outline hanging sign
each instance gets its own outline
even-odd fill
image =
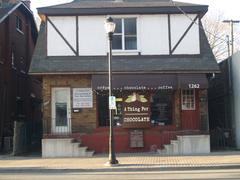
[[[150,119],[150,106],[149,97],[143,94],[139,94],[134,92],[135,93],[133,93],[129,95],[124,98],[123,107],[123,126],[126,128],[146,128],[151,126]]]
[[[109,99],[109,109],[113,110],[116,109],[116,97],[114,96],[110,96]]]
[[[92,108],[93,106],[93,96],[92,89],[90,88],[73,88],[73,109],[84,108]]]

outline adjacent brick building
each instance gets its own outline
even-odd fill
[[[33,14],[29,7],[30,3],[29,1],[5,0],[1,0],[0,3],[0,105],[1,109],[0,114],[0,150],[12,150],[13,143],[18,144],[17,140],[13,141],[14,133],[14,122],[17,122],[25,124],[23,128],[27,128],[25,130],[21,129],[27,134],[24,138],[20,138],[22,142],[30,146],[33,141],[34,132],[37,132],[33,124],[38,123],[39,124],[41,117],[41,104],[40,106],[41,98],[41,82],[36,78],[31,78],[28,74],[28,72],[38,33]]]

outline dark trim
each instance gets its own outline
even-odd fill
[[[38,8],[38,13],[40,14],[53,15],[97,15],[118,14],[164,14],[173,13],[182,14],[182,12],[177,8],[173,6],[163,6],[159,7],[95,7],[65,8],[59,8],[55,7],[49,8]],[[203,13],[205,14],[208,10],[208,6],[204,5],[200,6],[196,6],[192,5],[194,6],[180,6],[183,11],[187,13],[197,13],[195,14]]]
[[[113,55],[113,59],[118,58],[120,57],[128,59],[146,59],[147,61],[147,58],[200,58],[204,55],[200,54],[183,54],[169,55],[165,54],[167,55]],[[82,56],[82,55],[78,57],[80,61],[81,58],[86,59],[95,59],[97,58],[101,60],[103,59],[105,60],[107,58],[108,54],[107,52],[106,56],[102,55],[96,56]],[[63,59],[65,61],[66,58],[65,57],[76,59],[76,57],[77,56],[66,56],[62,55],[64,56],[47,56],[48,59],[52,59],[54,60],[59,59],[57,60]]]
[[[179,40],[171,51],[171,54],[173,54],[176,49],[180,43],[181,43],[183,39],[189,31],[193,25],[195,22],[196,24],[196,20],[200,17],[197,15],[194,19],[193,21],[186,30]]]
[[[79,56],[79,27],[78,16],[76,16],[76,44],[77,56]]]
[[[45,40],[44,44],[45,46],[44,51],[45,49],[45,55],[48,56],[48,24],[46,20],[45,25],[45,35],[47,35],[43,37],[46,38],[43,40]],[[46,18],[47,18],[47,17],[46,16]]]
[[[75,50],[71,45],[62,34],[57,28],[51,20],[47,17],[47,20],[52,26],[64,41],[74,53],[77,57],[77,52]]]
[[[171,18],[169,13],[168,15],[168,33],[169,47],[169,54],[172,55],[171,51],[172,47],[171,40]]]
[[[187,73],[196,74],[202,74],[217,73],[221,73],[221,71],[219,70],[211,70],[205,71],[207,70],[200,71],[202,70],[195,71],[197,70],[185,71],[181,71],[173,70],[171,71],[134,71],[130,72],[128,71],[124,72],[120,71],[114,71],[113,74],[189,74]],[[109,72],[105,71],[94,71],[78,72],[74,72],[62,71],[60,72],[29,72],[30,75],[40,75],[38,76],[45,75],[80,75],[78,74],[87,75],[93,75],[102,74],[106,74]]]
[[[199,43],[200,41],[199,46],[200,50],[200,54],[202,54],[203,50],[203,46],[202,43],[203,45],[202,40],[202,35],[201,31],[203,31],[202,27],[203,29],[203,26],[201,20],[201,19],[200,17],[198,21],[199,27]]]

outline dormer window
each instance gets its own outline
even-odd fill
[[[17,31],[21,32],[22,34],[23,32],[23,24],[21,19],[17,16],[16,17],[16,27]]]
[[[116,23],[116,27],[113,38],[113,50],[137,50],[137,31],[136,18],[114,18],[114,22]]]

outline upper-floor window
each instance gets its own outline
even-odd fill
[[[137,50],[137,31],[136,18],[115,18],[114,21],[116,23],[116,27],[113,38],[113,50]]]
[[[16,17],[16,29],[21,32],[23,32],[23,23],[21,19],[17,16]]]

